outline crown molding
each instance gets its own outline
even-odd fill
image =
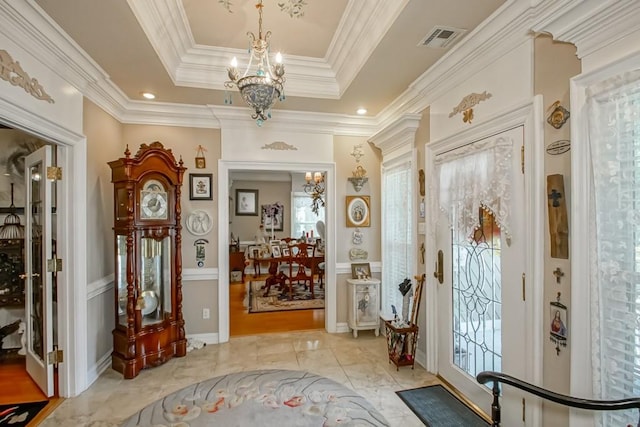
[[[227,90],[223,84],[229,79],[227,70],[230,60],[234,56],[241,59],[247,57],[247,51],[239,49],[221,48],[199,45],[195,45],[185,53],[181,62],[177,67],[173,76],[168,69],[167,71],[176,85],[181,86],[222,90]],[[339,88],[333,71],[327,63],[321,59],[287,55],[286,60],[286,94],[293,96],[297,96],[332,99],[338,99],[340,94]],[[242,66],[238,67],[242,70]]]
[[[536,0],[533,6],[529,2],[519,1],[507,2],[477,27],[465,36],[461,42],[456,44],[439,60],[410,85],[407,90],[381,111],[377,120],[384,126],[395,123],[396,117],[406,112],[419,113],[439,98],[466,81],[510,51],[532,40],[535,35],[531,30],[534,24],[556,14],[572,5],[574,0]]]
[[[326,60],[335,73],[340,91],[340,95],[344,93],[364,65],[393,23],[410,0],[369,0],[365,1],[355,0],[350,0],[327,51]]]
[[[286,56],[287,93],[292,96],[334,99],[339,98],[353,80],[386,32],[408,1],[369,0],[365,2],[350,0],[329,48],[325,59],[299,56]],[[227,69],[231,57],[244,58],[247,50],[199,45],[195,43],[181,0],[163,0],[149,1],[127,0],[129,6],[174,84],[181,86],[225,90],[224,83],[228,80]]]
[[[316,133],[347,136],[362,136],[367,137],[374,133],[378,126],[375,118],[358,116],[350,116],[337,114],[283,110],[273,110],[273,117],[263,123],[262,128],[278,127],[285,128],[289,132]],[[255,120],[251,119],[251,109],[244,107],[235,107],[212,105],[208,107],[219,123],[221,128],[237,128],[257,127]]]
[[[395,153],[399,151],[405,152],[413,148],[415,138],[415,134],[419,126],[421,118],[421,114],[407,113],[402,115],[376,134],[369,138],[369,141],[379,148],[382,152],[383,159],[387,159]]]
[[[107,75],[51,18],[32,0],[14,2],[0,1],[0,31],[8,38],[12,40],[49,68],[56,71],[61,77],[80,90],[92,82],[108,79]]]
[[[546,32],[552,35],[555,40],[572,43],[576,46],[578,58],[583,58],[632,33],[640,30],[640,3],[636,0],[584,0],[570,2],[561,10],[538,21],[532,28],[535,32]],[[592,30],[598,27],[598,31]]]

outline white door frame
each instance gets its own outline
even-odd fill
[[[87,388],[87,311],[86,202],[86,137],[63,127],[46,117],[24,109],[19,105],[6,100],[0,100],[0,119],[3,124],[23,131],[55,144],[57,149],[57,165],[63,169],[63,179],[57,183],[57,235],[66,237],[57,242],[57,253],[63,261],[64,269],[57,275],[58,291],[58,318],[57,327],[59,348],[64,351],[64,362],[59,365],[58,377],[59,393],[62,398],[76,396]]]
[[[526,314],[525,330],[529,332],[526,338],[526,350],[525,370],[527,377],[522,380],[542,385],[543,352],[544,332],[542,327],[544,270],[544,225],[546,201],[546,193],[544,171],[543,109],[541,96],[535,96],[531,102],[516,106],[496,116],[487,122],[476,124],[464,130],[437,141],[431,142],[425,145],[425,166],[432,165],[436,154],[447,151],[457,145],[461,140],[468,141],[479,140],[516,126],[524,125],[525,171],[526,205],[531,208],[526,209],[525,230],[527,245],[525,268],[527,286],[525,293],[530,309]],[[437,321],[439,314],[437,302],[437,281],[427,269],[427,285],[425,299],[427,317],[425,346],[426,360],[426,370],[437,373],[438,362]],[[437,250],[435,243],[436,228],[433,220],[428,220],[426,226],[426,250],[430,260],[426,264],[428,269],[435,266]],[[532,404],[527,404],[526,426],[541,426],[541,406],[536,399],[531,399]]]
[[[325,329],[331,333],[337,332],[336,263],[336,236],[335,169],[335,163],[248,162],[238,161],[219,160],[218,167],[218,193],[220,202],[218,204],[218,234],[219,238],[218,249],[218,342],[228,342],[230,333],[229,314],[229,243],[229,191],[229,172],[241,170],[250,171],[303,171],[307,170],[326,171],[325,190],[325,221],[326,225],[325,236],[326,243],[325,250]]]
[[[24,166],[25,192],[25,219],[24,252],[25,267],[24,272],[26,330],[25,331],[27,345],[25,358],[27,372],[47,397],[52,397],[54,393],[54,367],[48,360],[48,353],[54,350],[53,335],[53,275],[47,272],[47,260],[52,254],[52,185],[46,177],[46,168],[52,165],[52,149],[50,145],[46,145],[26,156]],[[33,330],[34,319],[33,283],[35,274],[39,275],[42,288],[41,315],[41,337],[42,355],[32,353],[32,345],[34,341]],[[40,251],[34,253],[32,243],[34,237],[32,225],[34,223],[32,205],[33,198],[41,202],[40,208],[43,216],[37,218],[41,226],[41,246]],[[32,181],[35,177],[32,173],[32,169],[35,165],[39,165],[40,183],[37,193],[37,197],[34,197]],[[40,271],[34,272],[34,263],[35,259],[39,259]]]

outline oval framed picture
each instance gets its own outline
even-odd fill
[[[370,196],[346,196],[346,227],[370,227]]]

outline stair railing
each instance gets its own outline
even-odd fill
[[[476,380],[481,384],[485,384],[491,381],[493,382],[492,392],[493,396],[493,400],[491,408],[492,427],[500,427],[501,416],[500,397],[500,390],[499,383],[504,383],[542,398],[569,407],[597,411],[611,411],[631,409],[638,409],[640,412],[640,398],[630,398],[615,400],[598,400],[579,398],[554,392],[531,384],[509,375],[498,372],[488,371],[483,371],[476,376]],[[640,427],[640,416],[637,426]]]

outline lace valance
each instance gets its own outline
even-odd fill
[[[435,161],[434,182],[439,191],[434,194],[438,199],[435,204],[446,214],[450,225],[469,237],[480,227],[479,208],[488,209],[492,214],[509,243],[511,236],[510,220],[511,216],[512,150],[513,140],[500,136],[483,140],[437,156]]]

